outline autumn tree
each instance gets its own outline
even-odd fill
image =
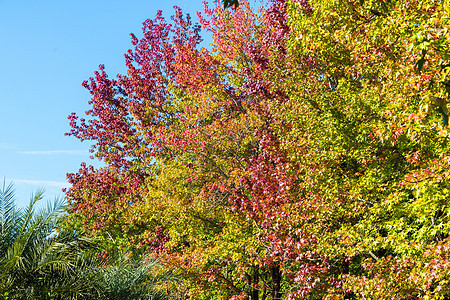
[[[134,48],[125,55],[128,73],[109,80],[103,66],[85,85],[93,95],[87,121],[71,114],[71,135],[96,142],[93,151],[107,166],[98,170],[83,165],[77,174],[68,175],[72,186],[66,194],[73,206],[72,219],[117,244],[151,251],[184,277],[192,298],[237,299],[241,298],[358,299],[442,298],[449,295],[445,283],[448,278],[448,145],[447,141],[449,78],[448,4],[438,1],[341,1],[273,1],[255,13],[247,2],[226,11],[217,3],[199,15],[201,26],[212,34],[211,50],[200,48],[200,25],[195,25],[178,8],[169,25],[159,12],[155,19],[144,22],[142,39],[131,36]]]
[[[314,237],[313,247],[316,263],[326,277],[304,274],[296,278],[298,285],[295,294],[301,298],[320,296],[329,299],[355,298],[364,299],[371,297],[378,299],[424,298],[437,299],[449,296],[445,283],[448,278],[446,251],[449,237],[447,203],[448,194],[447,165],[448,148],[447,117],[449,56],[448,23],[449,5],[441,1],[315,1],[308,4],[304,1],[288,3],[288,23],[291,31],[286,56],[279,56],[278,71],[271,71],[271,81],[274,89],[286,94],[288,101],[276,102],[271,108],[279,124],[274,126],[289,159],[298,165],[298,196],[293,203],[303,203],[292,207],[284,220],[291,228],[308,229],[309,235]],[[313,287],[325,282],[330,286],[323,292]]]
[[[80,219],[83,227],[109,237],[116,243],[155,251],[189,280],[191,295],[207,294],[219,297],[245,296],[279,298],[281,294],[281,272],[278,260],[268,260],[266,243],[259,235],[265,236],[260,221],[256,222],[244,211],[240,211],[233,195],[243,188],[241,181],[262,146],[260,140],[271,120],[267,110],[261,104],[263,99],[271,97],[265,84],[261,79],[269,52],[266,43],[275,44],[280,38],[275,28],[261,26],[265,19],[273,18],[272,14],[254,13],[248,4],[243,4],[235,10],[227,11],[218,6],[214,8],[205,7],[205,15],[200,18],[203,26],[212,33],[214,43],[211,50],[198,49],[200,27],[195,25],[177,9],[172,24],[167,24],[159,13],[155,19],[144,22],[143,39],[131,38],[135,48],[126,55],[128,73],[112,80],[108,78],[103,66],[84,86],[90,90],[92,97],[88,120],[80,119],[74,114],[70,116],[72,129],[70,135],[94,141],[94,153],[108,165],[99,170],[83,165],[78,173],[68,175],[72,186],[66,194],[73,206],[73,220]]]

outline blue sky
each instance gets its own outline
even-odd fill
[[[100,167],[99,162],[88,159],[90,144],[81,142],[75,138],[64,136],[69,130],[67,116],[72,112],[82,115],[88,108],[89,94],[81,85],[82,82],[90,77],[100,64],[104,64],[110,77],[126,72],[123,55],[131,46],[129,34],[134,32],[139,38],[143,21],[148,18],[153,18],[159,8],[168,17],[173,11],[173,6],[178,5],[195,16],[195,12],[202,9],[202,0],[130,1],[65,0],[53,1],[42,0],[36,1],[0,0],[0,87],[2,91],[0,98],[0,181],[14,182],[19,207],[27,204],[32,193],[41,187],[45,187],[47,200],[63,195],[61,189],[67,186],[66,173],[76,172],[83,161]]]

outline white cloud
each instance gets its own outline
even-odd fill
[[[70,184],[67,182],[52,181],[42,180],[35,180],[15,179],[8,179],[8,181],[12,182],[15,184],[27,184],[36,186],[55,187],[62,188],[66,188],[70,187]]]
[[[13,144],[4,143],[0,143],[0,149],[14,149],[17,148],[12,145]]]
[[[46,150],[42,151],[23,151],[19,152],[22,154],[33,155],[56,155],[60,154],[75,155],[85,155],[89,154],[89,151],[87,150]]]

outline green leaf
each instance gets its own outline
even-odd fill
[[[224,9],[226,9],[234,5],[234,6],[236,9],[239,5],[239,0],[224,0],[223,3],[224,5]]]

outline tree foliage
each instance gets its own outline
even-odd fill
[[[89,287],[89,283],[78,279],[79,272],[88,261],[86,255],[86,250],[93,247],[93,241],[74,232],[57,232],[64,220],[63,216],[66,206],[62,200],[57,200],[38,210],[35,205],[43,198],[43,191],[39,191],[32,197],[28,206],[23,210],[17,210],[14,201],[14,193],[12,184],[6,186],[4,182],[0,195],[0,234],[0,297],[7,299],[47,299],[53,295],[60,299],[72,299],[78,294],[83,294]]]
[[[13,185],[4,185],[0,193],[0,246],[0,299],[137,299],[182,299],[183,291],[176,288],[177,277],[161,269],[159,263],[155,258],[141,253],[134,255],[123,250],[111,249],[105,253],[99,240],[90,238],[65,225],[66,205],[60,199],[50,204],[45,208],[37,209],[36,204],[43,198],[43,192],[39,191],[33,196],[28,207],[24,210],[16,210]]]
[[[182,276],[192,299],[281,299],[443,299],[448,296],[449,198],[448,168],[449,160],[447,103],[450,91],[449,5],[441,1],[274,1],[256,11],[244,2],[231,11],[206,5],[204,13],[199,15],[201,25],[196,25],[177,8],[169,24],[158,12],[156,19],[144,21],[142,39],[132,35],[133,48],[125,55],[128,73],[109,80],[103,65],[85,85],[92,95],[87,120],[71,114],[71,136],[94,141],[93,153],[107,165],[99,170],[83,165],[77,174],[68,174],[72,187],[65,192],[73,207],[73,224],[109,238],[116,245],[145,249],[159,256],[164,265]],[[202,27],[213,35],[211,49],[200,48]]]

